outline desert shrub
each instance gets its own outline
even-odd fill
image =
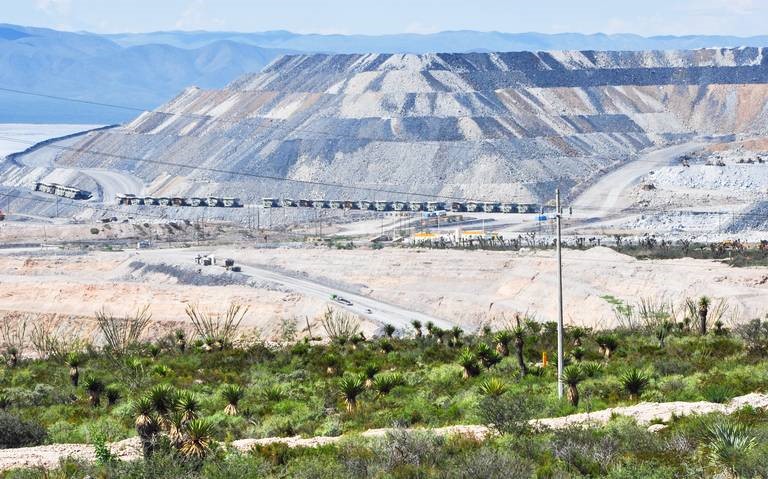
[[[476,479],[480,478],[489,479],[523,478],[531,477],[533,470],[531,462],[516,456],[509,452],[490,447],[483,447],[482,449],[464,454],[457,460],[451,463],[446,477],[452,479]]]
[[[47,436],[46,430],[39,423],[29,420],[24,420],[12,414],[5,412],[0,412],[0,448],[12,448],[32,446],[38,445],[43,443]]]
[[[648,479],[670,479],[679,477],[679,473],[673,467],[654,461],[643,462],[636,460],[628,460],[623,463],[611,468],[605,477],[608,479],[635,479],[639,478]]]
[[[425,432],[401,430],[395,430],[387,433],[386,437],[379,441],[375,448],[376,456],[380,458],[384,470],[390,473],[406,473],[424,466],[439,464],[444,456],[444,439]]]
[[[735,328],[735,333],[743,340],[748,351],[753,354],[764,355],[768,352],[768,320],[753,319],[747,323],[740,325]]]
[[[528,421],[535,416],[535,411],[541,408],[541,402],[531,394],[523,393],[521,394],[507,394],[500,396],[487,396],[480,401],[478,408],[478,413],[483,423],[503,434],[512,434],[519,435],[529,433],[530,429]]]

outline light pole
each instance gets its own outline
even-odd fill
[[[558,378],[557,382],[558,398],[562,399],[563,395],[563,381],[562,377],[563,371],[563,344],[564,340],[563,309],[563,291],[562,268],[561,233],[561,218],[560,193],[559,188],[556,191],[556,214],[557,236],[556,247],[557,251],[558,289],[558,311],[557,334],[557,370]]]

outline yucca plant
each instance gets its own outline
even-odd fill
[[[188,421],[184,427],[184,438],[181,446],[179,450],[184,456],[199,459],[205,458],[212,450],[214,424],[209,420],[205,418],[199,418]]]
[[[396,331],[396,327],[390,324],[385,324],[383,328],[384,334],[385,334],[387,338],[393,338],[394,335]]]
[[[181,422],[186,422],[198,418],[201,407],[201,403],[197,395],[188,391],[180,391],[177,395],[175,407],[175,410],[182,414]]]
[[[179,352],[183,353],[186,351],[187,343],[186,338],[186,334],[182,329],[177,329],[174,333],[175,344],[179,351]]]
[[[10,346],[6,348],[7,360],[7,364],[9,368],[14,368],[18,365],[19,357],[19,349],[15,346]]]
[[[153,415],[154,408],[151,399],[147,396],[143,396],[133,403],[131,409],[135,419],[134,423],[137,433],[142,444],[143,453],[145,458],[150,458],[154,449],[154,439],[159,430],[159,426]]]
[[[662,349],[665,347],[665,343],[667,338],[671,333],[673,329],[674,325],[670,320],[664,319],[657,327],[655,333],[657,339],[659,344],[659,348]]]
[[[227,403],[224,410],[225,414],[233,416],[238,415],[238,404],[245,394],[244,390],[241,386],[234,384],[227,384],[222,389],[221,394]]]
[[[432,321],[428,321],[425,326],[427,331],[431,337],[432,335],[433,337],[433,332],[435,328],[436,327]]]
[[[733,477],[737,477],[735,469],[736,465],[742,462],[744,456],[757,446],[758,442],[747,426],[733,421],[728,420],[714,423],[707,426],[704,433],[705,441],[702,445],[702,451],[711,465],[728,468]]]
[[[524,355],[524,351],[526,330],[522,326],[517,326],[510,331],[514,339],[515,346],[516,350],[516,354],[521,377],[524,377],[528,373],[528,369],[525,360]]]
[[[265,388],[263,394],[265,400],[269,402],[278,402],[283,400],[288,396],[286,388],[281,384],[274,384]]]
[[[79,383],[79,379],[80,375],[79,371],[79,367],[83,365],[84,361],[83,355],[76,351],[72,351],[67,354],[65,359],[65,363],[69,368],[69,375],[70,381],[73,387],[77,387]]]
[[[638,399],[642,392],[650,381],[649,377],[639,369],[633,367],[624,371],[620,377],[620,381],[624,390],[628,392],[630,400],[634,401]]]
[[[582,360],[585,354],[585,352],[584,348],[580,346],[577,346],[572,349],[571,348],[570,354],[573,359],[578,362]]]
[[[184,427],[188,421],[184,421],[184,413],[178,409],[171,412],[168,419],[168,439],[174,447],[178,449],[183,445],[184,435]]]
[[[105,391],[105,395],[107,402],[109,406],[114,406],[121,397],[119,389],[115,385],[111,385],[106,387]]]
[[[700,334],[703,336],[707,334],[707,323],[708,313],[709,307],[711,303],[710,299],[706,296],[702,296],[698,302],[698,308],[699,326]]]
[[[506,329],[497,332],[494,336],[493,339],[496,346],[496,350],[500,355],[505,357],[509,356],[509,345],[515,337],[510,330]]]
[[[100,404],[102,394],[105,388],[105,384],[99,379],[91,376],[87,376],[83,382],[84,387],[89,398],[90,405],[93,407],[98,407]]]
[[[423,335],[422,329],[422,325],[421,321],[417,320],[412,320],[411,325],[413,328],[415,332],[415,337],[420,339]]]
[[[602,364],[595,362],[586,362],[581,364],[580,363],[581,369],[585,376],[591,378],[597,376],[602,370]]]
[[[461,338],[463,334],[463,330],[458,326],[454,326],[450,331],[451,338],[451,342],[453,346],[459,346],[461,343]]]
[[[587,331],[585,328],[578,326],[573,326],[568,332],[573,342],[573,347],[581,347],[583,338],[587,335]]]
[[[168,421],[170,413],[174,410],[177,394],[174,388],[167,384],[158,384],[149,391],[148,396],[153,409],[157,414],[157,420],[158,424],[162,429],[167,430],[169,424]]]
[[[8,408],[11,404],[11,401],[8,395],[4,393],[0,393],[0,410],[4,410]]]
[[[152,373],[156,375],[162,377],[166,377],[173,373],[172,369],[168,366],[164,364],[156,364],[152,369]]]
[[[578,385],[584,378],[584,373],[579,365],[568,365],[563,370],[561,380],[568,386],[567,397],[571,404],[575,407],[577,407],[579,402],[579,396]]]
[[[476,353],[484,367],[489,368],[501,361],[501,355],[485,343],[480,343],[477,347]]]
[[[498,378],[488,378],[481,383],[479,387],[480,393],[486,396],[493,397],[499,397],[503,395],[508,389],[508,388],[505,382]]]
[[[364,392],[365,388],[363,379],[359,376],[345,376],[339,380],[339,389],[341,398],[343,399],[346,406],[346,410],[349,412],[353,412],[357,407],[357,397]]]
[[[147,352],[149,355],[153,360],[157,359],[161,352],[161,347],[156,344],[152,343],[147,346]]]
[[[372,388],[380,395],[386,395],[393,389],[398,386],[403,384],[404,380],[401,374],[397,373],[387,373],[378,375],[373,379]]]
[[[378,365],[371,363],[364,365],[363,374],[365,378],[365,387],[368,388],[372,387],[373,380],[375,376],[379,373],[380,369]]]
[[[618,339],[615,335],[611,334],[601,334],[594,338],[599,347],[601,352],[606,359],[610,359],[613,352],[617,349],[618,345]]]
[[[385,338],[380,340],[379,345],[380,348],[383,353],[387,354],[393,351],[394,347],[392,343],[388,338]]]
[[[463,374],[464,380],[475,376],[480,373],[480,369],[478,364],[477,357],[469,348],[465,348],[459,355],[458,359],[458,363],[462,366],[463,370]]]

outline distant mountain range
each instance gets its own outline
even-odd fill
[[[367,52],[392,53],[587,50],[662,50],[738,46],[768,46],[768,36],[742,38],[721,36],[645,37],[628,34],[606,35],[517,33],[454,31],[424,35],[410,34],[372,36],[299,34],[283,31],[252,33],[222,32],[162,32],[101,35],[89,33],[75,33],[39,28],[0,24],[0,88],[34,91],[50,95],[150,109],[164,103],[188,86],[220,88],[245,73],[257,71],[282,54],[299,52],[362,53]],[[136,116],[138,112],[83,103],[79,104],[0,91],[0,122],[112,123],[125,121]]]

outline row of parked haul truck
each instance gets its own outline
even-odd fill
[[[429,201],[424,202],[414,201],[374,201],[326,200],[302,200],[267,198],[263,198],[262,203],[263,208],[296,207],[374,211],[384,212],[389,211],[433,212],[437,211],[503,213],[539,213],[541,206],[534,204],[523,204],[508,202],[485,202],[475,201],[453,202]]]
[[[187,207],[219,207],[236,208],[243,207],[243,203],[239,198],[231,197],[166,197],[138,196],[131,194],[120,194],[116,197],[118,205],[131,205],[164,206]]]
[[[36,182],[33,190],[40,192],[77,200],[86,200],[92,198],[92,193],[88,191],[74,187],[55,183],[50,183]]]

